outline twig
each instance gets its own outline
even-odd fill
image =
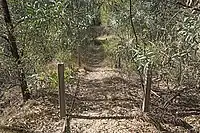
[[[156,93],[155,91],[151,90],[152,94],[153,94],[158,97],[160,98],[161,96]]]

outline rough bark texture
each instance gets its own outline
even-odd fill
[[[24,101],[28,100],[30,98],[30,94],[27,88],[27,83],[25,79],[25,75],[23,67],[20,65],[22,65],[18,51],[17,45],[16,43],[16,39],[14,35],[13,36],[14,29],[11,19],[10,13],[9,12],[8,5],[6,0],[0,0],[0,3],[2,11],[4,18],[4,20],[6,24],[7,33],[9,45],[11,52],[12,56],[15,60],[17,66],[18,72],[18,76],[21,88]]]

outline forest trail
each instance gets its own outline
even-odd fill
[[[161,106],[159,102],[162,102],[160,98],[152,94],[152,99],[151,101],[152,105],[150,115],[146,117],[146,115],[141,112],[142,102],[142,97],[143,93],[140,84],[139,77],[136,73],[129,77],[125,74],[124,74],[119,70],[107,67],[102,66],[93,68],[93,71],[84,72],[84,71],[79,72],[80,82],[76,96],[74,107],[72,114],[77,114],[83,116],[108,117],[117,116],[130,116],[135,118],[129,119],[89,119],[91,120],[83,119],[71,119],[71,127],[72,133],[78,132],[79,133],[88,133],[92,132],[97,133],[97,132],[108,133],[133,133],[137,132],[146,133],[152,132],[153,133],[158,133],[162,131],[164,126],[167,132],[173,131],[171,132],[187,131],[193,127],[182,118],[179,118],[172,112],[179,107],[173,105],[169,108],[160,112]],[[156,90],[158,95],[161,96],[167,90]],[[180,126],[175,130],[170,128],[174,126]],[[70,92],[72,95],[76,92]],[[199,105],[196,109],[198,113],[198,110]],[[165,124],[160,121],[165,121]],[[185,108],[189,109],[187,106]],[[162,125],[162,128],[159,127]]]
[[[146,117],[141,111],[142,106],[143,92],[140,83],[139,76],[134,72],[129,77],[124,73],[121,70],[103,66],[105,56],[103,46],[101,45],[93,45],[93,47],[90,47],[86,55],[87,60],[85,63],[85,68],[80,70],[79,76],[80,80],[78,87],[67,93],[75,94],[76,98],[73,111],[69,113],[85,116],[105,117],[120,116],[133,116],[136,118],[130,119],[122,119],[118,120],[114,119],[71,119],[71,125],[72,132],[88,133],[93,132],[98,132],[107,133],[105,132],[121,133],[150,132],[155,133],[160,132],[163,128],[160,122],[163,121],[168,124],[182,127],[174,130],[168,125],[164,126],[167,132],[173,131],[174,132],[181,130],[185,131],[194,127],[189,124],[183,119],[178,117],[174,114],[172,110],[175,110],[179,107],[171,106],[170,114],[167,109],[162,112],[158,111],[162,108],[161,103],[164,103],[166,101],[162,98],[163,92],[168,98],[167,93],[166,86],[163,86],[163,90],[159,90],[153,85],[153,89],[158,94],[152,95],[151,106],[152,113],[150,112],[151,116]],[[195,112],[198,112],[198,106],[195,110]]]
[[[102,117],[123,116],[131,116],[131,119],[84,119],[72,118],[70,123],[71,133],[137,133],[160,133],[158,124],[156,122],[152,122],[151,117],[153,116],[159,121],[162,115],[162,118],[166,117],[164,125],[165,129],[175,133],[184,132],[188,131],[182,127],[185,125],[177,126],[177,123],[173,123],[173,118],[177,115],[178,109],[181,111],[180,107],[184,106],[176,103],[170,105],[170,107],[163,110],[161,104],[166,101],[161,97],[169,97],[167,92],[164,88],[157,90],[153,88],[160,97],[152,95],[151,104],[151,115],[150,117],[141,112],[142,100],[142,94],[143,94],[139,80],[138,75],[133,73],[134,74],[128,78],[126,74],[119,70],[101,66],[93,67],[93,71],[85,72],[83,69],[78,75],[79,78],[78,87],[74,82],[71,87],[67,85],[66,94],[66,111],[74,115]],[[20,88],[13,88],[10,92],[5,95],[5,99],[10,101],[9,106],[5,106],[4,114],[1,118],[1,123],[5,125],[19,126],[39,132],[60,133],[60,131],[63,126],[63,121],[60,121],[59,116],[58,90],[51,90],[42,88],[33,94],[33,98],[22,106],[21,101]],[[186,98],[179,102],[186,102],[186,100],[190,100],[200,97],[195,92],[192,98],[188,96],[189,92],[195,90],[188,90],[183,96]],[[198,123],[199,117],[193,116],[192,123]],[[197,101],[190,104],[196,104],[196,111],[199,107]],[[184,105],[187,110],[190,109],[189,104]],[[198,132],[200,128],[196,126]],[[177,119],[182,123],[181,119]],[[183,107],[183,114],[185,111]],[[71,109],[73,103],[73,109]],[[195,108],[193,108],[194,112]]]
[[[199,67],[200,57],[199,41],[200,27],[199,18],[200,2],[189,0],[182,2],[169,1],[159,2],[159,0],[153,1],[119,1],[89,0],[61,1],[55,0],[25,1],[1,0],[0,4],[2,8],[0,20],[0,93],[0,133],[6,131],[9,133],[29,132],[27,133],[64,133],[63,129],[70,127],[72,133],[169,133],[200,133],[200,71]],[[61,106],[59,86],[58,64],[63,61],[65,65],[64,75],[65,87],[63,87],[66,107],[66,119],[61,119],[60,113]],[[151,76],[151,83],[150,87],[149,112],[143,112],[142,107],[145,87],[148,85],[146,81]],[[152,64],[150,68],[152,75],[150,76],[146,73],[147,63]],[[114,65],[122,69],[117,69],[113,68]],[[141,75],[137,75],[139,67]]]
[[[119,133],[124,133],[145,132],[151,132],[156,130],[154,126],[145,121],[142,122],[142,115],[140,111],[142,100],[142,91],[137,83],[137,77],[136,75],[132,77],[132,80],[130,80],[118,70],[106,67],[99,67],[92,69],[95,71],[86,72],[79,73],[80,78],[80,82],[77,94],[73,111],[70,113],[85,116],[108,117],[122,116],[133,117],[133,116],[136,118],[128,119],[119,119],[121,120],[113,119],[94,119],[90,120],[84,119],[71,119],[71,129],[73,133],[77,132],[80,133],[89,133],[93,132],[95,133],[100,132],[104,133],[108,132]]]
[[[165,85],[158,88],[153,84],[152,89],[157,95],[151,94],[151,112],[147,113],[148,114],[141,112],[142,105],[143,93],[138,75],[134,72],[127,74],[119,69],[104,66],[104,61],[105,57],[102,45],[96,45],[96,46],[88,48],[90,52],[86,52],[84,57],[88,59],[84,63],[85,66],[91,70],[85,70],[81,68],[78,73],[78,77],[76,81],[71,84],[67,84],[65,96],[66,100],[66,111],[72,115],[81,116],[104,117],[112,117],[112,119],[86,119],[72,118],[70,122],[71,133],[138,133],[160,133],[161,131],[160,125],[167,130],[166,133],[171,133],[187,132],[191,126],[195,127],[198,132],[200,130],[200,126],[197,126],[199,122],[199,97],[197,90],[187,90],[181,95],[182,99],[179,96],[176,100],[179,102],[170,103],[167,108],[163,109],[162,106],[171,96],[169,91]],[[2,120],[0,124],[5,125],[10,125],[15,127],[19,125],[25,129],[29,129],[41,132],[60,133],[61,129],[63,126],[63,121],[60,121],[59,114],[58,89],[51,90],[48,88],[40,88],[35,92],[33,94],[32,100],[30,100],[22,106],[20,88],[12,88],[3,98],[10,103],[5,105],[3,112],[4,116],[0,116]],[[127,117],[119,120],[115,117]],[[181,117],[181,115],[186,115],[186,117]],[[178,103],[185,103],[184,105]],[[128,117],[132,117],[129,120]]]
[[[157,127],[149,121],[144,119],[144,115],[140,110],[142,106],[142,98],[143,94],[142,89],[140,83],[139,76],[133,72],[129,77],[119,69],[112,68],[105,65],[105,57],[106,57],[103,45],[95,41],[89,45],[85,48],[86,50],[82,52],[82,60],[84,61],[83,68],[80,69],[78,74],[79,80],[78,85],[71,88],[67,90],[66,94],[69,94],[71,97],[67,101],[67,108],[74,102],[73,109],[69,113],[75,115],[97,117],[115,117],[119,116],[126,117],[131,117],[131,119],[89,119],[80,119],[76,118],[71,120],[71,133],[89,133],[93,132],[95,133],[99,132],[106,133],[121,133],[150,132],[157,132]],[[70,110],[70,108],[67,109]]]
[[[187,90],[174,100],[178,102],[173,102],[168,105],[168,107],[163,109],[163,104],[174,95],[165,85],[158,87],[153,84],[152,89],[156,94],[151,94],[151,112],[147,113],[143,113],[141,110],[142,106],[143,93],[139,77],[134,71],[128,74],[119,69],[111,68],[104,64],[105,56],[103,45],[93,43],[86,47],[86,51],[82,51],[81,57],[84,61],[83,68],[80,68],[77,76],[73,82],[66,84],[65,96],[66,100],[66,112],[75,116],[86,116],[93,117],[93,119],[72,118],[70,122],[71,133],[138,133],[160,133],[163,128],[167,130],[166,133],[174,132],[174,133],[190,131],[188,129],[195,127],[198,132],[200,130],[200,126],[197,126],[200,118],[196,116],[200,115],[199,106],[199,90]],[[13,88],[3,97],[7,102],[3,103],[5,109],[1,112],[4,112],[4,116],[0,116],[2,120],[0,124],[5,125],[10,125],[15,127],[19,125],[25,129],[29,129],[37,131],[54,133],[60,133],[60,131],[63,126],[63,121],[60,121],[59,115],[58,88],[52,90],[48,88],[40,88],[32,94],[32,100],[30,100],[22,106],[20,88]],[[112,119],[101,119],[98,117],[112,117]]]
[[[130,79],[124,74],[120,70],[105,66],[104,63],[105,56],[104,54],[105,52],[102,44],[99,45],[95,40],[91,45],[87,46],[85,51],[82,54],[82,60],[84,60],[84,68],[80,69],[78,75],[80,80],[78,86],[72,87],[71,89],[67,90],[66,94],[73,95],[76,99],[69,98],[69,102],[67,99],[67,108],[72,103],[72,99],[74,100],[74,109],[69,113],[76,115],[86,116],[103,117],[109,117],[122,116],[131,117],[135,116],[135,119],[122,119],[118,120],[114,119],[94,119],[90,120],[84,119],[71,119],[71,127],[72,133],[89,133],[93,132],[95,133],[100,132],[104,133],[108,132],[119,133],[124,133],[145,132],[151,132],[156,130],[154,126],[145,121],[141,121],[142,116],[140,111],[142,100],[142,90],[140,86],[138,77],[135,72]],[[137,128],[141,126],[143,128]]]
[[[78,88],[78,93],[75,95],[78,97],[79,101],[83,101],[83,103],[77,103],[80,112],[77,113],[92,115],[90,114],[95,114],[100,116],[107,115],[124,115],[124,114],[128,115],[132,113],[137,110],[141,107],[142,99],[142,91],[140,85],[138,84],[139,80],[137,74],[135,73],[132,75],[131,80],[124,74],[120,70],[105,66],[104,63],[105,56],[104,54],[105,52],[102,44],[96,40],[89,45],[88,45],[84,54],[84,68],[80,70],[79,76],[80,82]],[[85,109],[80,109],[83,105]],[[70,89],[73,90],[75,89]]]

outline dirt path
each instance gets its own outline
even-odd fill
[[[72,86],[71,89],[66,89],[66,112],[71,108],[72,102],[75,98],[74,107],[71,113],[75,115],[90,116],[133,116],[129,119],[71,119],[70,125],[72,133],[148,133],[160,133],[156,123],[151,120],[150,118],[140,111],[142,103],[142,90],[139,84],[138,76],[135,74],[129,79],[118,70],[104,67],[99,67],[90,72],[85,73],[83,69],[79,74],[80,82],[77,95],[73,96],[76,91],[76,86]],[[2,114],[0,114],[0,124],[4,125],[8,125],[12,127],[19,127],[40,133],[60,133],[63,123],[59,118],[58,90],[41,89],[35,94],[33,98],[22,105],[20,88],[14,88],[5,94],[5,101],[9,101],[9,102],[4,109]],[[176,133],[189,132],[189,130],[185,129],[180,125],[178,126],[174,123],[172,118],[176,118],[174,113],[174,111],[178,112],[182,109],[176,107],[178,106],[183,107],[183,106],[176,103],[171,103],[170,108],[165,109],[159,108],[161,102],[156,96],[152,95],[151,106],[151,113],[159,120],[157,116],[165,114],[170,121],[171,119],[171,125],[169,122],[163,123],[166,129],[170,129],[167,133],[171,132]],[[200,116],[197,115],[187,117],[189,123],[199,131],[199,126],[198,125]],[[161,96],[168,96],[165,90],[158,90],[157,94]],[[195,95],[189,99],[198,98],[198,93],[184,93],[187,94],[193,94]],[[184,120],[184,117],[178,120],[182,123],[181,119]],[[178,99],[182,102],[185,99]],[[189,96],[184,96],[185,98],[189,98]]]
[[[135,118],[127,120],[127,119],[116,120],[114,119],[104,120],[99,120],[72,119],[71,123],[72,127],[72,132],[77,133],[92,133],[90,132],[99,133],[124,133],[147,132],[156,132],[155,127],[147,122],[141,120],[142,116],[141,117],[140,109],[142,101],[140,85],[139,87],[136,83],[137,81],[136,75],[131,79],[135,78],[133,81],[129,81],[119,73],[119,71],[104,67],[100,67],[92,70],[95,71],[84,73],[84,72],[80,74],[80,80],[81,78],[79,92],[77,96],[80,100],[76,101],[75,108],[73,113],[78,113],[79,115],[90,116],[135,116]]]
[[[79,92],[77,95],[78,99],[75,103],[75,107],[73,113],[85,116],[135,116],[131,119],[111,119],[107,120],[103,119],[102,120],[98,119],[89,120],[83,119],[72,119],[71,123],[72,127],[71,128],[73,133],[92,133],[90,132],[99,133],[136,133],[134,132],[143,133],[153,133],[162,132],[159,130],[163,130],[163,126],[166,130],[165,132],[184,132],[188,131],[193,127],[182,118],[178,117],[174,114],[172,110],[177,110],[176,107],[172,103],[171,107],[164,110],[161,108],[162,102],[161,103],[162,94],[167,90],[157,90],[157,92],[161,97],[159,98],[158,96],[152,95],[151,103],[151,111],[150,113],[152,117],[147,117],[141,112],[142,100],[142,94],[143,94],[138,77],[138,75],[134,74],[129,78],[126,77],[126,74],[123,74],[118,70],[113,69],[105,67],[94,68],[93,71],[80,73],[80,80]],[[200,130],[198,128],[189,132],[194,132]],[[163,94],[168,97],[167,93]],[[166,123],[159,123],[163,121]],[[195,121],[199,121],[197,118]],[[162,125],[162,128],[159,126]]]

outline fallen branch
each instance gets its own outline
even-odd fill
[[[176,89],[177,93],[176,91],[175,94],[168,99],[163,105],[163,108],[166,108],[169,103],[178,96],[180,96],[181,92],[182,93],[187,89],[189,88],[185,87],[177,91]]]
[[[90,119],[88,120],[94,119],[98,120],[99,119],[116,119],[114,120],[121,119],[134,119],[137,117],[135,116],[90,116],[80,115],[76,115],[68,114],[67,116],[71,117],[71,118],[86,119]]]
[[[27,133],[34,133],[34,131],[32,130],[27,129],[19,127],[15,127],[6,125],[0,125],[0,129],[8,131],[13,131]]]
[[[100,99],[92,99],[84,97],[78,98],[79,101],[94,102],[100,102],[105,101],[103,102],[117,101],[136,101],[134,99],[130,98],[118,98],[104,99],[106,98],[102,99],[104,98]]]

